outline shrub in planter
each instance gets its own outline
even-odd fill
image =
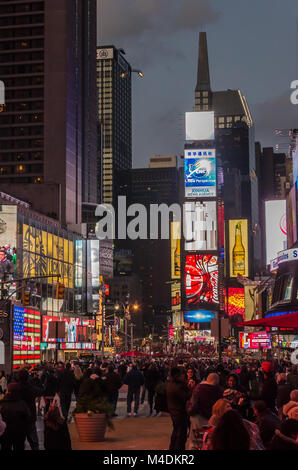
[[[87,397],[79,398],[77,405],[73,413],[80,441],[85,442],[99,442],[104,440],[107,427],[113,430],[113,425],[111,419],[110,419],[113,413],[113,405],[102,399],[91,399]]]

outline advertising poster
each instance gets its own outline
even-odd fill
[[[247,349],[259,349],[260,347],[264,349],[267,349],[271,347],[270,334],[269,334],[265,332],[258,332],[256,333],[239,333],[239,343],[240,348]]]
[[[179,283],[178,281],[171,284],[171,308],[172,312],[176,312],[180,310],[181,310],[181,288],[180,281]]]
[[[226,311],[229,317],[237,316],[241,316],[240,322],[241,321],[243,321],[245,317],[245,300],[244,289],[243,287],[239,288],[230,287],[226,289],[226,296],[225,294],[226,302]]]
[[[185,136],[186,141],[215,140],[215,123],[214,112],[205,111],[207,112],[187,112],[185,116]]]
[[[184,231],[185,243],[185,251],[213,251],[217,250],[217,218],[216,201],[207,201],[205,202],[189,202],[185,203]]]
[[[211,311],[203,310],[200,310],[196,311],[189,311],[184,313],[184,321],[188,323],[206,323],[211,322],[211,320],[215,318],[215,313]]]
[[[219,303],[218,290],[218,260],[217,256],[209,255],[186,255],[185,272],[185,288],[187,305],[209,304]]]
[[[205,198],[216,197],[216,164],[215,149],[208,149],[202,150],[185,150],[185,196],[188,198]]]
[[[17,242],[16,243],[17,223],[17,206],[9,205],[0,205],[0,246],[5,247],[9,245],[11,249],[16,248]]]
[[[14,306],[13,319],[13,368],[17,368],[26,363],[33,366],[41,362],[40,347],[41,339],[40,335],[41,327],[41,315],[40,311],[22,307]]]
[[[245,277],[249,277],[249,263],[248,240],[248,223],[247,219],[238,219],[236,220],[229,220],[229,255],[230,277],[235,279],[239,274]]]
[[[288,247],[290,248],[296,243],[297,239],[297,187],[295,183],[294,185],[289,193],[287,197],[287,227]]]
[[[75,343],[91,343],[91,335],[95,327],[95,321],[87,319],[85,320],[79,318],[67,317],[58,317],[42,316],[42,343],[50,343],[57,342],[57,338],[50,337],[50,330],[49,325],[52,321],[65,323],[65,339],[61,340],[58,342],[72,343],[72,345]]]
[[[181,273],[181,226],[180,222],[171,222],[171,279],[180,279]]]
[[[286,209],[286,200],[272,200],[265,202],[266,235],[266,264],[269,265],[271,261],[275,259],[280,251],[287,249],[287,232]]]

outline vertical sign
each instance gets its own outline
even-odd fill
[[[230,278],[236,278],[239,274],[247,278],[249,274],[248,231],[248,223],[247,219],[239,219],[235,220],[229,220],[229,252]]]

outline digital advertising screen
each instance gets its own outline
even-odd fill
[[[207,323],[211,322],[211,320],[215,318],[215,313],[211,311],[203,310],[199,310],[195,311],[188,311],[184,313],[184,321],[187,323]]]
[[[288,243],[288,247],[291,247],[296,243],[297,239],[297,186],[295,183],[294,185],[289,193],[287,197],[286,207],[287,211],[287,231]]]
[[[91,343],[90,339],[91,337],[91,331],[95,329],[95,320],[84,319],[69,317],[63,317],[63,318],[51,316],[42,316],[42,343],[53,343],[58,342],[71,344],[78,343]],[[54,321],[55,322],[64,322],[65,326],[65,331],[64,338],[58,339],[50,336],[50,323]],[[71,349],[76,349],[73,345]]]
[[[41,336],[40,338],[41,326],[41,315],[40,311],[22,307],[14,306],[13,313],[13,368],[19,367],[25,363],[29,364],[32,366],[39,364],[41,360],[40,350]]]
[[[209,255],[186,255],[185,272],[185,288],[187,305],[210,304],[219,303],[218,288],[218,260],[217,256]]]
[[[171,279],[180,279],[181,273],[181,222],[171,222],[171,275]]]
[[[214,112],[204,111],[206,112],[187,112],[185,116],[185,129],[186,141],[215,140],[215,125]]]
[[[205,198],[216,197],[217,192],[216,189],[216,162],[215,149],[202,149],[198,150],[185,150],[185,196],[188,198]]]
[[[184,214],[184,227],[185,249],[187,251],[213,251],[217,250],[217,209],[215,201],[208,201],[204,202],[187,202],[184,206],[185,211]]]
[[[263,349],[267,349],[271,347],[271,345],[270,334],[269,334],[265,332],[259,332],[255,333],[239,333],[239,343],[240,348],[245,349],[259,349],[261,346]]]
[[[172,312],[175,312],[181,310],[181,286],[180,282],[176,281],[171,284],[171,308]]]
[[[240,315],[244,321],[245,317],[245,299],[244,288],[242,287],[238,288],[230,287],[228,288],[227,288],[225,293],[226,305],[226,311],[229,317],[235,316],[236,315]]]
[[[270,266],[270,262],[276,258],[279,252],[285,250],[287,247],[287,232],[286,209],[286,200],[272,200],[265,202],[265,209],[266,231],[266,264]]]
[[[230,278],[236,278],[239,274],[245,277],[249,277],[249,263],[248,240],[248,223],[247,219],[237,219],[235,220],[229,220],[229,252]]]

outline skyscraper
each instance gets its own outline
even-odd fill
[[[216,155],[223,169],[225,182],[223,190],[223,197],[225,204],[225,219],[240,218],[249,219],[250,233],[250,244],[254,254],[254,264],[256,269],[260,269],[261,257],[261,241],[259,225],[258,186],[256,168],[254,133],[254,125],[250,111],[244,95],[239,90],[212,91],[210,77],[207,40],[206,32],[201,32],[199,38],[199,46],[197,80],[195,91],[195,111],[214,111],[215,119]],[[233,185],[226,182],[234,180]],[[236,183],[240,177],[240,184]]]
[[[102,131],[102,165],[101,163],[102,201],[105,203],[115,203],[117,196],[118,178],[117,176],[119,171],[132,169],[132,111],[131,76],[132,70],[130,65],[124,57],[124,51],[113,46],[100,46],[97,51],[97,68],[98,102],[98,113]]]
[[[0,79],[4,81],[6,92],[6,109],[0,116],[0,181],[1,187],[18,197],[28,200],[32,204],[33,208],[58,219],[64,224],[80,224],[82,220],[82,208],[84,203],[94,203],[98,201],[99,187],[98,170],[96,86],[96,0],[13,0],[0,3]]]

